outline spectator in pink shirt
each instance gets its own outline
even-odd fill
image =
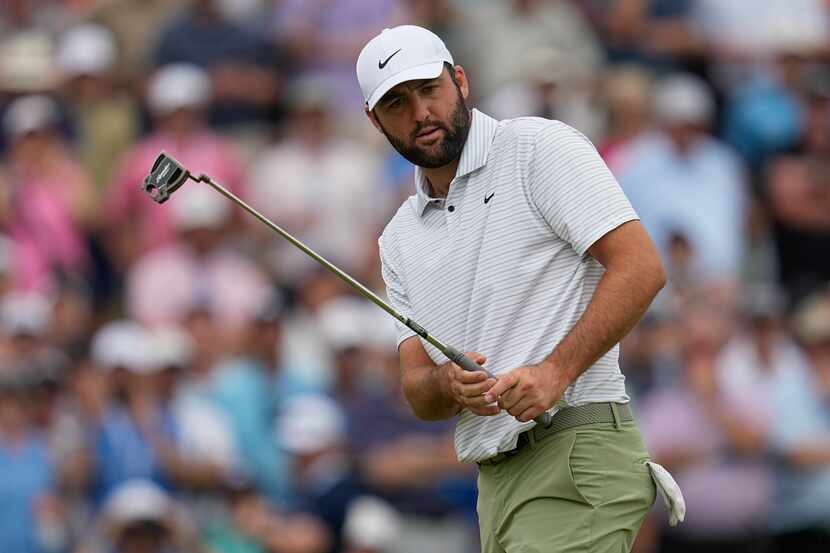
[[[160,151],[164,150],[197,173],[206,173],[235,192],[240,193],[241,165],[234,147],[228,140],[208,128],[205,113],[211,98],[210,80],[204,71],[195,66],[186,64],[173,64],[161,68],[153,75],[149,83],[146,101],[153,117],[155,131],[128,151],[107,194],[107,215],[109,224],[117,229],[112,238],[121,242],[110,246],[122,266],[150,248],[168,243],[175,234],[170,204],[158,205],[148,199],[139,187]]]
[[[94,212],[94,197],[90,180],[80,164],[74,159],[56,128],[59,118],[58,108],[54,100],[42,94],[20,97],[10,105],[2,119],[3,131],[9,147],[3,162],[5,166],[0,176],[2,215],[14,247],[12,274],[13,287],[45,290],[54,285],[54,276],[79,273],[85,271],[88,260],[86,234]]]
[[[215,191],[204,185],[192,183],[178,192],[168,203],[172,220],[182,238],[147,253],[136,261],[127,275],[127,305],[130,315],[149,325],[185,322],[188,317],[197,313],[209,313],[211,320],[226,331],[223,335],[232,339],[233,331],[253,317],[270,298],[270,287],[263,272],[252,262],[223,242],[223,237],[230,221],[231,204]]]

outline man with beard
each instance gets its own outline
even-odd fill
[[[617,183],[588,140],[561,122],[532,117],[498,121],[466,105],[470,92],[467,76],[436,35],[420,27],[402,26],[385,30],[366,44],[356,64],[368,118],[401,155],[416,165],[416,193],[403,203],[379,239],[383,273],[389,298],[397,310],[425,325],[450,343],[465,345],[469,357],[492,372],[466,372],[401,324],[398,341],[403,391],[415,415],[427,421],[457,417],[455,444],[459,460],[479,464],[479,520],[484,552],[575,551],[628,551],[655,495],[648,455],[630,411],[618,359],[618,343],[637,322],[666,280],[658,253]],[[547,428],[532,420],[547,410],[554,420]]]

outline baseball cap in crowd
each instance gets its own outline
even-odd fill
[[[219,228],[229,220],[232,215],[230,205],[220,194],[208,187],[191,186],[181,189],[170,203],[170,212],[176,228],[181,231],[200,229],[212,229]]]
[[[47,91],[55,87],[57,73],[54,60],[54,42],[48,33],[32,30],[10,33],[0,41],[0,90],[18,93],[30,93]]]
[[[108,323],[99,329],[93,337],[91,345],[91,357],[94,363],[104,369],[124,368],[134,372],[151,372],[158,367],[154,356],[152,338],[148,330],[133,320],[119,320]]]
[[[794,334],[803,344],[811,346],[830,342],[830,294],[823,292],[808,297],[798,305],[793,315],[792,324]]]
[[[709,86],[701,79],[690,74],[677,73],[666,77],[658,83],[655,90],[654,105],[654,112],[659,122],[671,124],[708,124],[713,118],[715,107],[713,95]]]
[[[165,521],[170,514],[173,504],[170,498],[159,486],[148,480],[135,479],[127,481],[117,487],[107,499],[104,506],[104,512],[111,521],[119,525],[127,525],[131,523],[142,521],[152,521],[164,525]]]
[[[294,454],[306,454],[316,452],[340,444],[345,439],[346,431],[346,423],[344,414],[334,400],[320,394],[306,394],[290,398],[285,404],[283,412],[279,417],[276,426],[277,442],[287,451]]]
[[[18,138],[31,132],[46,129],[57,124],[59,120],[59,111],[56,102],[47,95],[37,94],[20,97],[12,102],[3,117],[3,130],[8,138]]]
[[[367,107],[371,110],[380,99],[391,89],[400,83],[412,80],[437,78],[441,73],[445,62],[454,64],[453,58],[443,42],[436,34],[422,27],[410,25],[403,25],[392,28],[387,28],[367,43],[360,53],[356,65],[357,76]]]
[[[172,325],[166,325],[150,329],[149,334],[152,346],[153,365],[162,368],[176,367],[181,368],[188,366],[193,358],[195,347],[194,341],[190,333],[183,327]]]
[[[344,524],[343,531],[345,540],[350,547],[358,550],[383,551],[391,550],[399,541],[401,530],[401,516],[391,505],[382,499],[372,496],[361,496],[354,499],[349,505]]]
[[[103,26],[87,23],[68,30],[62,37],[59,43],[57,57],[57,63],[65,78],[83,75],[98,75],[104,73],[112,67],[116,59],[117,51],[114,38],[111,32]]]
[[[175,63],[160,68],[152,77],[148,86],[147,102],[152,111],[160,116],[184,108],[199,108],[205,106],[211,98],[211,86],[209,77],[206,72],[196,65],[187,63]]]
[[[51,321],[52,315],[52,303],[45,297],[39,294],[31,292],[13,292],[4,296],[0,304],[0,323],[4,332],[10,336],[18,336],[22,335],[33,336],[40,336],[45,332]]]

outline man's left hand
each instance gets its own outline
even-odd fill
[[[567,387],[570,383],[563,372],[556,369],[550,362],[543,362],[538,364],[518,367],[506,374],[499,376],[497,382],[485,395],[485,399],[489,402],[498,401],[498,405],[521,422],[530,421],[550,408],[559,400]]]

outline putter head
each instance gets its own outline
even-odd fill
[[[190,175],[186,168],[174,158],[162,150],[155,161],[149,174],[144,180],[142,186],[143,190],[155,201],[161,204],[168,200],[171,195],[181,186],[186,182]]]

